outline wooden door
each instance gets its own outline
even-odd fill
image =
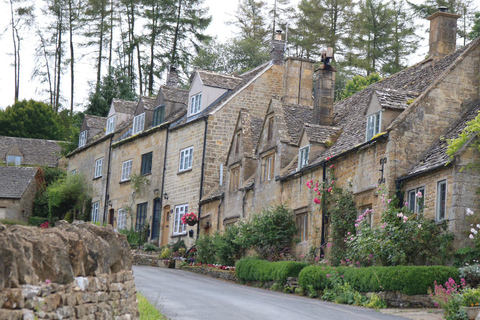
[[[170,206],[168,205],[166,206],[165,206],[163,210],[162,227],[162,237],[160,245],[163,246],[168,244],[169,243],[170,231],[169,223],[170,213]]]

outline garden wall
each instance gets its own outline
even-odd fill
[[[117,320],[138,319],[138,313],[130,252],[130,248],[125,236],[118,234],[111,229],[80,222],[71,225],[60,221],[54,229],[42,229],[35,227],[13,226],[0,225],[0,298],[0,319],[12,320],[23,319],[113,319]]]

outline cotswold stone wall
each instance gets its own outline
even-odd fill
[[[0,319],[10,320],[25,319],[83,319],[87,320],[106,319],[125,320],[138,319],[138,313],[129,246],[125,236],[117,234],[113,229],[101,227],[87,223],[76,223],[71,225],[65,222],[61,222],[53,229],[43,229],[32,227],[0,225],[0,299]]]

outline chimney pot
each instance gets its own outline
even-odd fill
[[[278,65],[282,65],[283,63],[284,56],[285,50],[285,42],[282,38],[281,34],[282,32],[281,30],[277,30],[274,38],[272,41],[272,48],[270,52],[270,57],[274,64]]]
[[[175,66],[171,65],[169,68],[169,72],[167,76],[166,86],[174,87],[178,87],[179,81],[177,69]]]
[[[440,6],[438,9],[439,12],[448,12],[448,8],[444,6]]]
[[[456,50],[456,42],[457,20],[462,16],[446,12],[449,10],[445,7],[439,7],[437,12],[427,18],[430,22],[429,51],[430,57],[436,60],[440,59],[452,53]]]
[[[275,39],[276,40],[280,40],[281,42],[282,38],[282,30],[276,30]]]
[[[334,102],[335,80],[336,69],[326,61],[316,70],[314,98],[313,120],[316,124],[329,126],[333,125],[333,106]],[[328,57],[329,51],[333,56],[333,49],[328,48],[324,55]]]

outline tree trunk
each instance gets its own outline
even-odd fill
[[[71,83],[70,112],[70,116],[73,116],[74,102],[74,64],[75,60],[74,56],[73,35],[73,16],[72,1],[74,0],[69,0],[69,20],[70,50],[70,61]]]
[[[171,65],[175,65],[175,58],[177,48],[178,38],[179,28],[180,24],[181,10],[182,0],[178,0],[178,4],[177,21],[175,29],[174,42],[172,48],[172,54],[170,63]]]

